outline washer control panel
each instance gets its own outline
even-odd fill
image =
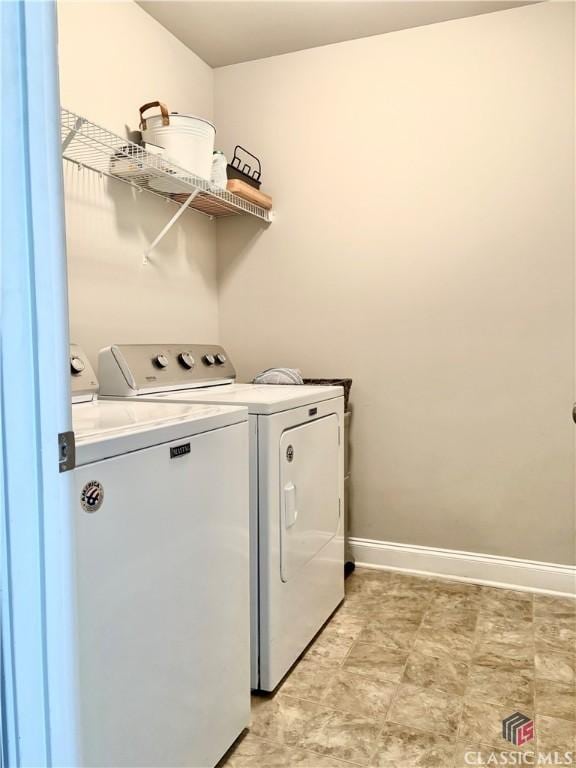
[[[113,345],[100,351],[99,360],[100,391],[102,395],[115,396],[126,394],[136,394],[140,391],[161,391],[228,383],[234,380],[236,375],[235,370],[225,350],[217,345],[179,344],[144,345]]]
[[[75,400],[79,396],[85,396],[87,400],[98,393],[98,381],[96,376],[84,351],[77,345],[71,343],[70,348],[69,364],[70,368],[71,394]]]

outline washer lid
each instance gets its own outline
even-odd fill
[[[234,383],[224,385],[160,393],[156,395],[144,395],[143,398],[153,397],[158,400],[176,402],[199,402],[226,405],[246,406],[251,414],[267,415],[343,396],[343,386],[283,385],[266,385]]]
[[[120,401],[96,401],[72,404],[72,416],[76,445],[76,464],[81,465],[216,429],[247,421],[247,412],[246,408],[192,404],[158,403],[129,399]]]

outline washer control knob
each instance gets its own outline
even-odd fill
[[[192,369],[195,364],[194,358],[190,352],[183,352],[178,355],[178,361],[184,368],[188,369]]]
[[[70,358],[71,373],[76,375],[82,373],[85,368],[85,364],[81,358],[77,356],[74,356]]]
[[[210,366],[214,365],[216,361],[214,356],[211,354],[206,354],[203,356],[203,360],[206,365]]]
[[[166,355],[161,353],[154,357],[153,361],[155,365],[159,368],[163,369],[167,367],[169,363],[169,361]]]
[[[222,353],[218,353],[215,357],[215,361],[217,365],[221,365],[225,364],[227,360],[226,356]]]

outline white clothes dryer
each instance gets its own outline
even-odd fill
[[[99,372],[102,396],[163,402],[245,406],[249,409],[250,447],[251,599],[251,688],[270,692],[277,686],[344,597],[343,493],[343,444],[344,404],[342,387],[293,385],[260,385],[236,383],[234,368],[222,346],[192,345],[114,345],[99,352]]]

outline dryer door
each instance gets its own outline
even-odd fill
[[[280,441],[280,466],[281,518],[280,522],[281,568],[281,580],[286,582],[310,561],[337,533],[340,513],[338,468],[339,468],[338,418],[335,413],[325,417],[284,431]]]

